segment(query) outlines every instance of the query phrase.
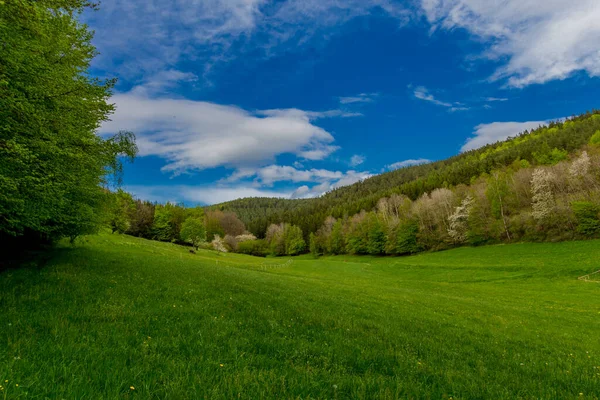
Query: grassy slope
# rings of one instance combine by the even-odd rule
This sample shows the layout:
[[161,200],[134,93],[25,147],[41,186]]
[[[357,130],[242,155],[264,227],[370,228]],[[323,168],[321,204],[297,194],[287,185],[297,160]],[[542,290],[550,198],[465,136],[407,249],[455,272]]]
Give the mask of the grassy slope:
[[312,260],[304,256],[284,265],[286,259],[260,259],[239,255],[191,254],[182,247],[123,236],[90,236],[87,244],[59,249],[43,269],[28,268],[0,273],[0,398],[50,398],[249,398],[273,397],[302,398],[597,398],[600,390],[600,284],[578,281],[576,277],[600,269],[600,241],[465,248],[404,258],[336,257]]

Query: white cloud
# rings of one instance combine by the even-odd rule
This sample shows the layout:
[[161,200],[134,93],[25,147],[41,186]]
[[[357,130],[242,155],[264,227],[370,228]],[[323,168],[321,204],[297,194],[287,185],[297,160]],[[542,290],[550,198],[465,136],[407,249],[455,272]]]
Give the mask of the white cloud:
[[240,198],[251,197],[291,198],[292,192],[269,190],[264,190],[249,186],[215,187],[214,186],[208,187],[184,185],[158,185],[154,186],[136,185],[130,185],[123,188],[133,194],[138,198],[145,200],[154,201],[161,203],[172,202],[176,202],[197,203],[205,205],[209,205],[216,204]]
[[489,97],[488,97],[484,99],[486,100],[484,101],[493,102],[503,102],[508,101],[508,98]]
[[353,155],[350,160],[350,166],[355,167],[359,165],[363,164],[366,159],[366,157],[361,155]]
[[295,168],[291,166],[273,165],[252,170],[248,169],[242,169],[235,172],[229,177],[224,180],[224,182],[236,182],[243,179],[254,178],[254,182],[259,186],[271,186],[275,183],[280,182],[292,182],[296,183],[305,182],[322,184],[327,188],[320,193],[336,187],[348,185],[372,175],[367,172],[349,170],[345,172],[339,171],[333,171],[325,169],[314,169],[304,170]]
[[424,164],[432,162],[432,161],[428,159],[421,158],[419,159],[410,159],[402,161],[387,165],[386,168],[389,170],[395,170],[397,169],[406,167],[411,166]]
[[243,171],[273,161],[277,155],[287,153],[294,154],[302,159],[322,160],[338,149],[331,134],[325,130],[313,124],[314,119],[330,117],[346,117],[346,113],[336,111],[315,112],[292,109],[258,111],[253,113],[233,106],[227,106],[206,102],[150,96],[148,87],[158,88],[160,84],[139,86],[126,93],[117,93],[111,99],[118,108],[111,121],[102,124],[100,134],[112,133],[118,130],[132,130],[136,135],[141,156],[158,156],[168,161],[162,170],[177,173],[223,166]]
[[563,0],[506,0],[500,1],[478,0],[421,0],[421,4],[426,17],[433,26],[434,30],[438,28],[447,29],[463,28],[488,42],[490,46],[484,56],[502,63],[491,79],[507,79],[507,85],[514,87],[521,87],[536,83],[543,83],[551,80],[564,79],[579,71],[585,71],[591,76],[600,76],[600,51],[598,47],[600,40],[600,6],[597,0],[578,0],[567,3]]
[[[297,198],[304,198],[317,197],[336,188],[348,185],[373,176],[369,173],[356,171],[336,172],[324,170],[294,171],[292,167],[282,166],[270,166],[257,171],[249,176],[256,176],[261,181],[234,183],[231,179],[227,182],[209,186],[175,185],[128,185],[123,188],[141,199],[163,203],[168,202],[175,202],[198,203],[208,205],[215,204],[246,197]],[[314,181],[319,182],[311,187],[303,185],[295,189],[264,189],[259,186],[281,181],[299,182],[306,181]]]
[[461,149],[462,152],[471,150],[482,147],[489,144],[504,140],[511,136],[513,137],[526,130],[534,129],[542,125],[547,125],[548,121],[528,121],[526,122],[496,122],[477,125],[473,134],[474,136],[468,139]]
[[[447,102],[441,101],[437,99],[430,93],[428,89],[423,86],[418,86],[413,89],[413,94],[415,98],[429,102],[430,102],[436,105],[448,108],[450,112],[461,111],[465,111],[471,109],[460,102]],[[412,87],[410,84],[408,88]]]
[[307,198],[318,197],[334,189],[350,185],[374,176],[368,172],[364,172],[349,170],[339,179],[336,181],[325,181],[317,185],[310,187],[306,185],[301,186],[294,191],[291,195],[290,198]]
[[366,93],[362,93],[355,96],[345,97],[340,97],[339,99],[341,104],[366,103],[373,102],[378,95],[377,93],[372,93],[370,94]]

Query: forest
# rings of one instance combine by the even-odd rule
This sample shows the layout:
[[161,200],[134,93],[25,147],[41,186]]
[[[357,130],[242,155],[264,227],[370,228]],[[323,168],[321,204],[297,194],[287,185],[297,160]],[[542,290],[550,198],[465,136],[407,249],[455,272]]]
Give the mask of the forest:
[[137,199],[122,191],[114,192],[109,223],[113,231],[153,239],[260,256],[294,255],[310,251],[313,255],[333,254],[405,255],[430,250],[441,250],[463,245],[479,245],[495,243],[558,241],[599,237],[600,231],[600,114],[595,111],[528,132],[524,132],[514,138],[457,156],[445,161],[393,171],[326,194],[320,198],[299,200],[247,198],[214,206],[190,208],[174,204],[155,204]]

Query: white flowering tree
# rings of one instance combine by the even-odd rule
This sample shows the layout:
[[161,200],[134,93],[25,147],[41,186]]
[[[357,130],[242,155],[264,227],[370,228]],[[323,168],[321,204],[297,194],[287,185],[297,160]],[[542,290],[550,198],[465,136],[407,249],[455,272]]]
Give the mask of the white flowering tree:
[[455,243],[464,243],[467,238],[468,225],[468,221],[473,205],[474,199],[470,195],[463,199],[460,205],[456,207],[454,212],[448,217],[449,226],[448,231],[449,235]]
[[543,168],[536,168],[532,174],[531,189],[533,194],[532,199],[533,216],[538,222],[542,222],[548,219],[552,212],[555,206],[555,201],[551,183],[553,178],[552,173]]

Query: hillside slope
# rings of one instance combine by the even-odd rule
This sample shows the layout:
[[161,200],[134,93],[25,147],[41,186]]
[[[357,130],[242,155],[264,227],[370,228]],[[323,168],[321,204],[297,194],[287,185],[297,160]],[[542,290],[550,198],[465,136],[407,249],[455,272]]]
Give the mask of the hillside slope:
[[9,398],[173,398],[455,398],[597,398],[600,381],[599,284],[579,281],[577,277],[600,269],[600,241],[574,242],[555,244],[526,244],[459,249],[404,258],[383,258],[340,256],[326,258],[262,259],[233,254],[221,255],[206,251],[190,254],[187,248],[117,234],[88,237],[83,245],[59,247],[43,267],[32,266],[0,273],[0,308],[2,312],[0,367],[0,395]]
[[208,208],[235,212],[246,225],[251,232],[262,238],[270,223],[287,222],[299,226],[305,233],[314,232],[320,227],[327,216],[338,218],[355,214],[362,210],[372,210],[378,200],[394,193],[403,194],[414,200],[424,193],[428,193],[437,188],[468,184],[474,179],[493,170],[508,166],[516,160],[525,160],[534,165],[554,149],[564,150],[571,153],[581,148],[600,127],[600,110],[594,110],[563,122],[555,122],[530,132],[515,132],[515,137],[446,159],[428,164],[409,167],[381,174],[349,186],[338,188],[318,198],[308,199],[295,199],[245,198],[212,206]]

